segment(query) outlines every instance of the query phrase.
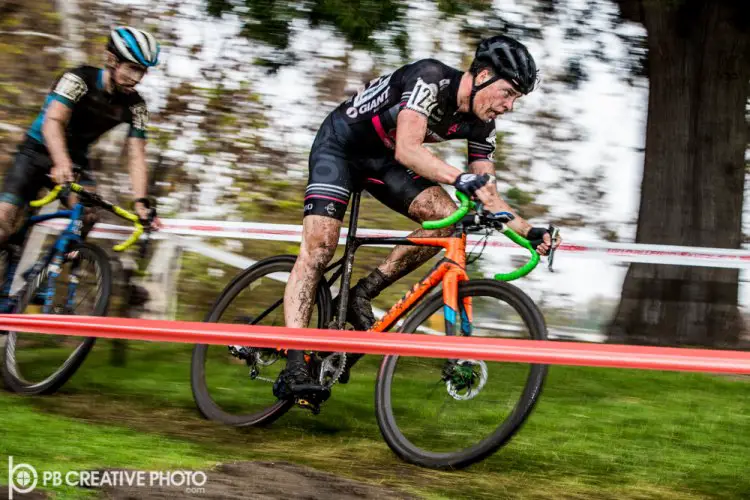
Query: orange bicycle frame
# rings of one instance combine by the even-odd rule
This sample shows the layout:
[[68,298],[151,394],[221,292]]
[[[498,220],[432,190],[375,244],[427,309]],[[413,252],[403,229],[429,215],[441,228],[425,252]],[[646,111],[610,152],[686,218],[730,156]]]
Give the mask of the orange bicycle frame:
[[449,237],[356,237],[361,192],[355,190],[352,199],[349,227],[346,242],[345,255],[338,261],[330,265],[326,270],[338,269],[327,282],[329,286],[341,276],[341,281],[337,319],[334,328],[342,329],[345,315],[354,257],[357,248],[364,245],[407,245],[441,247],[446,250],[446,254],[435,267],[400,300],[390,309],[382,319],[374,324],[370,331],[383,332],[391,328],[421,299],[438,284],[443,283],[443,294],[446,335],[456,334],[456,319],[460,312],[462,333],[471,334],[472,306],[471,297],[464,298],[459,309],[458,299],[458,286],[461,281],[469,280],[465,269],[466,263],[466,234],[462,232],[455,232]]
[[[459,311],[458,296],[458,286],[461,281],[465,281],[469,279],[465,269],[466,256],[465,252],[466,242],[466,234],[456,236],[431,238],[425,237],[417,237],[405,238],[413,245],[441,247],[446,250],[446,255],[428,274],[424,279],[417,283],[387,312],[385,316],[374,324],[371,331],[382,332],[389,330],[420,300],[431,290],[443,282],[443,294],[446,335],[454,335],[456,331],[456,319]],[[466,330],[472,322],[472,306],[470,297],[464,297],[461,311],[462,329]]]

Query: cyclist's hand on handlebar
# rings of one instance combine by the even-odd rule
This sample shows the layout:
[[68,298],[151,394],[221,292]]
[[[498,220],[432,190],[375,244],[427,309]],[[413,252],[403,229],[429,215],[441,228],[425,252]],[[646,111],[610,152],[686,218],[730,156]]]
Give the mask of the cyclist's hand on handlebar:
[[156,214],[156,210],[153,208],[147,209],[152,213],[146,219],[142,218],[141,223],[147,230],[152,231],[157,231],[162,229],[163,225],[160,219]]
[[483,187],[489,182],[490,178],[489,174],[484,174],[480,175],[471,173],[461,173],[456,179],[453,184],[456,189],[471,198]]
[[155,207],[150,206],[150,202],[145,199],[140,199],[135,201],[135,211],[144,227],[150,230],[161,230],[162,224],[157,214]]
[[74,181],[73,165],[70,161],[66,163],[55,163],[52,168],[49,175],[56,184],[63,184]]
[[457,190],[473,198],[482,204],[488,212],[494,213],[504,210],[503,204],[497,194],[493,184],[489,181],[493,181],[494,177],[488,174],[475,174],[465,173],[459,175],[454,183]]
[[526,237],[532,245],[540,255],[547,255],[551,248],[557,248],[562,241],[562,239],[557,232],[554,242],[552,239],[549,228],[533,227],[528,233]]

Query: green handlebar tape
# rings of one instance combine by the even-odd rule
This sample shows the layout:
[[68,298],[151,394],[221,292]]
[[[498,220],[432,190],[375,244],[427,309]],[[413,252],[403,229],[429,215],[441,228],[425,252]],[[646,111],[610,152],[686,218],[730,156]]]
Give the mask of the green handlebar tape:
[[531,254],[531,259],[522,267],[508,273],[500,273],[495,275],[494,278],[501,281],[511,281],[527,275],[539,264],[540,257],[528,240],[519,235],[507,226],[503,233],[503,234],[515,243],[527,249]]
[[454,224],[464,217],[468,212],[472,208],[473,204],[466,195],[456,190],[456,195],[460,201],[461,204],[457,211],[451,215],[441,220],[433,221],[426,221],[421,224],[424,229],[438,229],[450,226]]
[[[495,275],[495,279],[503,281],[511,281],[527,275],[538,265],[540,258],[538,254],[529,241],[518,234],[506,226],[503,232],[507,237],[515,243],[529,250],[531,258],[525,265],[518,269],[508,273],[500,273]],[[422,227],[426,229],[438,229],[450,226],[462,219],[475,204],[463,193],[456,191],[456,195],[461,203],[457,211],[448,217],[441,220],[423,222]]]

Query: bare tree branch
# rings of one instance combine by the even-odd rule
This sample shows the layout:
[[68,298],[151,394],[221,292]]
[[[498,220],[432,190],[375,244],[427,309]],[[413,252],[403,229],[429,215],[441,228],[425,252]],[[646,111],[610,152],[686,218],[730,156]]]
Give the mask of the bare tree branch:
[[33,36],[51,39],[51,40],[60,41],[63,39],[59,36],[46,33],[25,30],[21,31],[14,31],[0,30],[0,35],[25,36]]
[[6,123],[0,122],[0,130],[11,132],[23,132],[22,128],[15,125]]

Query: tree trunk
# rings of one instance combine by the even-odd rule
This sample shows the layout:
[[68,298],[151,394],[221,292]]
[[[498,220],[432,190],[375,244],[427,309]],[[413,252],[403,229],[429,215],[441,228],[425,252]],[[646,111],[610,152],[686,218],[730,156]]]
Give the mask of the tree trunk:
[[[745,108],[750,89],[750,63],[747,25],[742,22],[743,8],[731,0],[666,2],[643,0],[641,14],[648,32],[650,84],[645,159],[636,242],[643,243],[729,248],[740,248],[745,167],[744,156],[748,141]],[[610,330],[610,342],[670,345],[737,346],[743,327],[738,308],[738,270],[658,265],[632,264],[625,279],[619,308]]]
[[86,60],[86,55],[83,49],[83,28],[79,19],[81,10],[79,4],[79,0],[57,0],[57,9],[60,14],[62,33],[65,40],[66,57],[68,64],[75,66],[85,64]]

